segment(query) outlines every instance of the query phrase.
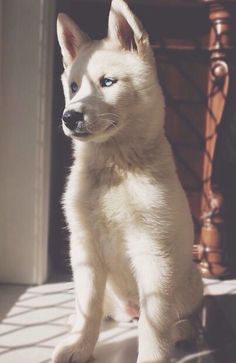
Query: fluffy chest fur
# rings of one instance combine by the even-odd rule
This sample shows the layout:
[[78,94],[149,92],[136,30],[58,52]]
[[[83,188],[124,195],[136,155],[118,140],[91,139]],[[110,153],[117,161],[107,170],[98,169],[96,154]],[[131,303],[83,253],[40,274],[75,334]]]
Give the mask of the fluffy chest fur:
[[[69,223],[73,220],[83,228],[85,228],[94,235],[94,244],[107,251],[114,251],[115,255],[129,251],[133,253],[141,253],[134,242],[136,233],[139,240],[145,232],[152,242],[143,244],[143,250],[159,251],[170,247],[166,241],[172,240],[172,235],[177,234],[177,223],[179,211],[186,207],[185,198],[179,190],[179,185],[168,144],[164,137],[157,146],[153,146],[153,150],[145,153],[140,158],[137,151],[134,156],[126,151],[124,158],[118,150],[113,150],[114,155],[101,148],[97,149],[92,145],[92,149],[86,144],[75,150],[75,162],[72,168],[64,200]],[[157,239],[160,243],[156,243]]]

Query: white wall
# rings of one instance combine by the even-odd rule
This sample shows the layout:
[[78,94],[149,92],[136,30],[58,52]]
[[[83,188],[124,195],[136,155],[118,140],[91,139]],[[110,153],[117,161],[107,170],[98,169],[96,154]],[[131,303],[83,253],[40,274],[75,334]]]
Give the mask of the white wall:
[[24,283],[29,284],[43,282],[47,275],[48,214],[50,154],[51,103],[52,62],[55,21],[54,16],[54,0],[2,0],[2,42],[0,55],[2,66],[0,129],[0,282]]

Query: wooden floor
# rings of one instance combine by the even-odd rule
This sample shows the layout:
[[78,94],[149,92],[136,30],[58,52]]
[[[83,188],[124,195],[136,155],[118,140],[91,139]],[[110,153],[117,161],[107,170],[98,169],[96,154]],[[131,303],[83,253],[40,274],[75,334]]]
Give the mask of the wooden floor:
[[[50,358],[53,348],[68,332],[68,316],[74,313],[74,306],[73,291],[71,283],[65,282],[57,282],[29,288],[23,286],[1,285],[0,290],[0,363],[43,363],[50,362]],[[189,362],[194,363],[236,363],[236,280],[226,281],[205,280],[205,301],[201,317],[202,325],[197,343],[191,346],[173,349],[171,363]],[[135,363],[137,356],[137,324],[133,323],[123,324],[117,324],[113,322],[104,322],[97,347],[95,351],[95,363]]]

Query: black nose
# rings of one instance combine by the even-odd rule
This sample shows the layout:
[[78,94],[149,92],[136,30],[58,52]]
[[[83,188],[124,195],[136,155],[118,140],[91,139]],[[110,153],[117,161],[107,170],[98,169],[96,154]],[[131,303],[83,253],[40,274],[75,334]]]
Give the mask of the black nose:
[[73,131],[74,130],[77,128],[79,122],[84,120],[84,114],[79,112],[77,112],[73,110],[69,110],[64,113],[62,118],[67,128],[68,128]]

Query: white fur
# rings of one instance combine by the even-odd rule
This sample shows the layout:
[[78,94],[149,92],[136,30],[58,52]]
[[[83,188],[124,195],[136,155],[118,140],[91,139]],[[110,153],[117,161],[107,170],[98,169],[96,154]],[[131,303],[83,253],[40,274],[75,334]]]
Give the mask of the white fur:
[[[109,20],[108,38],[102,41],[91,42],[68,17],[62,14],[58,20],[58,35],[66,67],[62,78],[66,101],[66,110],[84,111],[86,126],[92,134],[84,139],[76,137],[63,125],[65,133],[73,138],[74,158],[64,197],[64,208],[71,236],[71,262],[75,285],[77,320],[70,336],[54,350],[53,363],[85,363],[92,354],[98,337],[100,324],[103,315],[109,315],[116,319],[129,320],[140,312],[138,327],[139,331],[139,344],[138,363],[168,363],[172,343],[171,334],[178,340],[178,328],[182,337],[187,335],[183,330],[187,320],[200,304],[202,296],[202,284],[200,276],[192,260],[193,228],[188,203],[177,176],[171,150],[163,130],[164,116],[164,101],[155,70],[155,64],[147,34],[123,0],[113,0]],[[119,80],[112,87],[100,88],[99,80],[104,74]],[[65,38],[69,29],[77,51],[69,50]],[[74,80],[81,86],[73,98],[69,91],[69,84]],[[178,322],[181,318],[183,326]]]

